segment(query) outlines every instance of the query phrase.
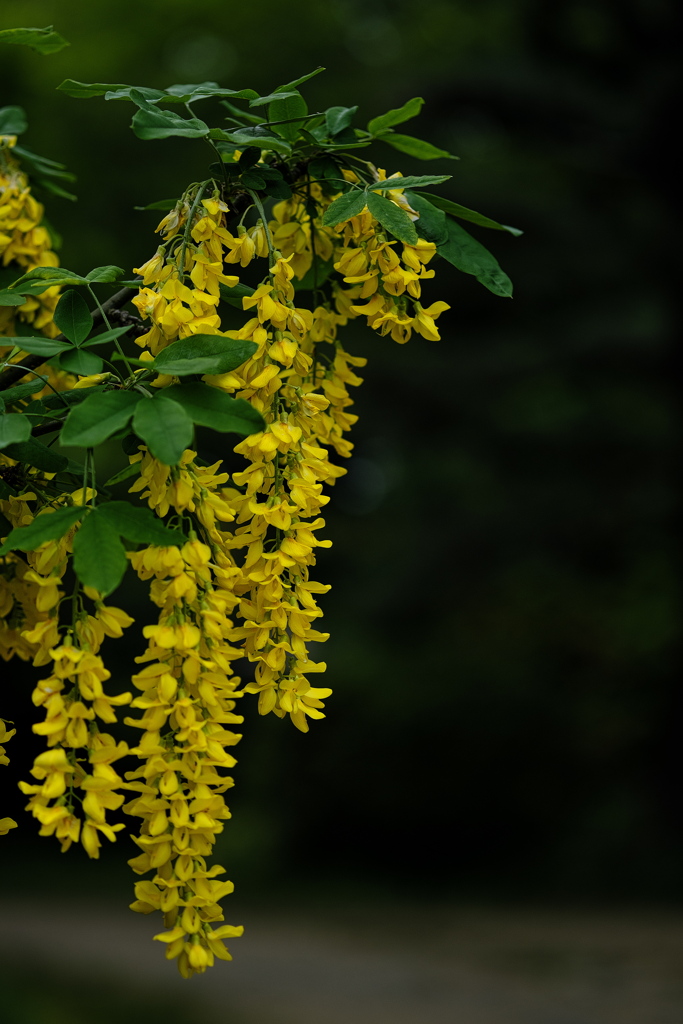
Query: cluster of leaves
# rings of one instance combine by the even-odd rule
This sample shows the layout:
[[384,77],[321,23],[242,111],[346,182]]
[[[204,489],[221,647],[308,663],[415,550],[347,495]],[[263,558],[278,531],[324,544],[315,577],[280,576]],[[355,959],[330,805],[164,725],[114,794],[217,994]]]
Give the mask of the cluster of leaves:
[[[226,373],[239,367],[255,351],[254,343],[201,334],[176,341],[146,363],[124,352],[121,344],[131,325],[110,326],[94,286],[121,285],[122,269],[104,265],[84,275],[62,268],[38,267],[14,280],[9,267],[0,283],[0,306],[17,306],[55,286],[66,289],[55,310],[54,320],[61,333],[57,338],[37,337],[17,318],[17,336],[1,339],[9,347],[0,383],[0,449],[29,473],[57,474],[47,485],[47,493],[56,495],[73,488],[74,478],[86,488],[94,479],[92,453],[102,442],[118,440],[127,454],[143,443],[156,458],[173,467],[192,443],[196,425],[245,436],[264,428],[262,416],[249,404],[203,384],[201,375]],[[419,114],[424,101],[418,97],[369,121],[365,129],[354,125],[358,107],[333,106],[322,112],[311,112],[299,88],[324,69],[319,68],[262,96],[252,89],[226,89],[213,82],[173,85],[163,90],[120,84],[65,82],[59,88],[72,97],[127,101],[136,106],[131,128],[142,141],[177,137],[203,140],[212,150],[210,170],[233,211],[255,206],[264,215],[264,203],[290,198],[293,189],[316,181],[330,201],[322,223],[335,228],[367,208],[391,238],[413,245],[419,239],[413,218],[391,199],[391,190],[400,189],[419,218],[419,235],[434,243],[440,256],[500,296],[511,296],[512,285],[492,254],[461,226],[462,221],[515,234],[519,231],[426,190],[450,179],[448,174],[411,175],[378,181],[375,167],[355,152],[378,141],[419,160],[458,159],[428,142],[395,130]],[[147,511],[122,501],[106,501],[96,507],[62,507],[10,533],[0,551],[30,550],[81,522],[74,543],[74,569],[83,582],[107,594],[118,584],[125,568],[124,543],[171,543],[170,532]],[[73,178],[60,165],[15,146],[14,151],[33,180],[55,193],[72,198],[57,182]],[[66,44],[51,28],[0,31],[0,41],[30,45],[42,52],[52,52]],[[28,401],[50,381],[38,368],[45,362],[89,380],[75,388]],[[20,107],[0,108],[0,134],[19,135],[26,130],[26,117]],[[214,128],[194,114],[194,103],[210,100],[222,106],[223,125]],[[221,300],[242,310],[242,298],[254,289],[243,282],[231,289],[221,284]],[[0,498],[15,494],[20,474],[12,467],[0,474]],[[315,288],[332,272],[332,266],[319,264],[296,287]],[[106,500],[110,488],[138,470],[127,465],[98,490]],[[85,449],[85,463],[77,463],[50,446],[54,444]],[[148,387],[157,373],[178,378],[169,388]],[[177,200],[161,200],[144,208],[171,209]],[[35,379],[18,383],[24,369]],[[53,435],[48,445],[38,438]],[[83,293],[95,303],[92,311]]]
[[[408,215],[380,193],[391,188],[420,189],[447,181],[451,175],[408,176],[385,183],[374,181],[366,161],[355,159],[352,152],[380,141],[405,154],[423,160],[458,158],[417,137],[397,133],[395,128],[418,115],[425,100],[415,96],[402,105],[370,120],[364,129],[352,125],[358,107],[333,106],[324,111],[311,113],[299,87],[325,69],[319,68],[262,96],[252,89],[228,90],[213,82],[173,85],[163,90],[117,84],[83,83],[68,79],[58,87],[72,97],[131,101],[137,108],[130,127],[140,139],[153,140],[177,137],[206,139],[220,160],[210,168],[223,175],[227,192],[236,197],[242,192],[277,201],[290,197],[292,180],[306,171],[309,181],[318,181],[328,195],[344,193],[330,208],[324,222],[332,226],[357,214],[366,206],[391,236],[412,245],[418,240],[415,225]],[[472,275],[495,294],[510,297],[513,286],[493,255],[458,223],[464,220],[481,227],[521,234],[515,229],[442,197],[429,194],[419,196],[407,194],[412,207],[420,214],[420,234],[436,244],[439,254],[459,270]],[[194,115],[193,103],[215,98],[226,111],[227,127],[213,127]],[[364,184],[360,188],[349,184],[341,172],[351,168]],[[174,205],[174,199],[151,204],[151,208],[168,209]],[[186,115],[171,108],[183,105]],[[254,112],[265,107],[266,116]]]

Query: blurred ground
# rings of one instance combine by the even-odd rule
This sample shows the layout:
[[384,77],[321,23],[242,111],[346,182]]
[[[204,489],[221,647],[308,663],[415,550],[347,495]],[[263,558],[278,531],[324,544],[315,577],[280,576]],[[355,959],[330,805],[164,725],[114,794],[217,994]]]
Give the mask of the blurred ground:
[[[3,1005],[10,1009],[6,1024],[72,1024],[103,1019],[109,1005],[128,1021],[154,1018],[170,1024],[210,1012],[212,1020],[241,1024],[466,1024],[678,1024],[683,1018],[683,915],[651,910],[576,910],[352,904],[326,906],[313,915],[294,910],[249,915],[247,936],[232,943],[235,960],[185,983],[150,939],[159,923],[92,902],[65,901],[46,910],[30,899],[3,903],[2,972]],[[78,992],[84,984],[85,1009],[80,1006]]]

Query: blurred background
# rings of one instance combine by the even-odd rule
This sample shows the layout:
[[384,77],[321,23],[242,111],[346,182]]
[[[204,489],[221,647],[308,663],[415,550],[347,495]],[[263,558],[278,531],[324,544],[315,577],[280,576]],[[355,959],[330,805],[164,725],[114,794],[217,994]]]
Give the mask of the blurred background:
[[[673,532],[674,460],[679,441],[673,399],[674,184],[670,163],[675,77],[673,5],[662,0],[421,0],[221,3],[217,0],[98,0],[97,4],[3,0],[0,28],[54,24],[72,46],[47,58],[20,47],[2,47],[0,104],[20,104],[29,114],[28,148],[65,163],[77,176],[78,203],[50,199],[47,216],[64,239],[60,261],[79,273],[110,262],[130,270],[154,253],[157,214],[132,209],[174,195],[206,173],[202,146],[192,141],[141,142],[130,132],[131,104],[74,100],[54,90],[64,78],[161,87],[208,79],[265,92],[322,64],[328,70],[303,87],[311,109],[359,104],[360,123],[419,94],[426,101],[422,117],[404,128],[461,157],[420,164],[380,144],[369,155],[389,173],[452,173],[442,194],[524,231],[523,237],[472,228],[513,279],[516,297],[505,301],[441,263],[427,298],[449,301],[438,344],[415,338],[404,348],[353,325],[344,345],[370,359],[356,401],[355,455],[325,514],[334,546],[319,559],[318,577],[334,585],[324,604],[329,685],[335,690],[326,719],[305,735],[249,706],[220,857],[238,886],[226,919],[248,925],[230,967],[180,988],[148,939],[155,926],[123,910],[130,897],[125,840],[94,865],[77,849],[62,859],[16,804],[22,827],[2,839],[8,1003],[13,1021],[61,1024],[112,1018],[181,1020],[201,1000],[233,1024],[373,1021],[485,1024],[674,1024],[681,1016],[681,805],[676,773],[682,705],[675,672],[681,613]],[[5,668],[18,723],[27,722],[29,674],[13,663]],[[130,651],[111,641],[104,658],[125,678]],[[116,594],[145,623],[142,593]],[[21,761],[18,737],[9,748],[13,777]]]

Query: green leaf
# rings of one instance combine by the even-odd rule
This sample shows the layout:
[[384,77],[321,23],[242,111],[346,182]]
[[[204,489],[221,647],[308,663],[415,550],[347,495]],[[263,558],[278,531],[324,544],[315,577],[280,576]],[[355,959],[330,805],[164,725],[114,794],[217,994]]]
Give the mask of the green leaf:
[[424,198],[424,194],[409,192],[405,192],[406,198],[413,209],[420,215],[418,221],[414,223],[419,236],[437,245],[447,241],[448,237],[448,228],[446,214]]
[[242,297],[254,294],[254,288],[244,284],[240,283],[233,287],[229,287],[223,283],[219,283],[220,295],[220,299],[242,311],[243,310]]
[[44,543],[61,538],[89,511],[85,506],[72,506],[37,515],[33,522],[27,526],[14,528],[0,548],[0,554],[4,555],[10,551],[17,550],[29,551],[34,550]]
[[225,373],[235,369],[244,363],[257,349],[256,343],[249,341],[226,338],[215,335],[196,334],[177,341],[170,345],[159,353],[151,366],[160,373],[181,376],[191,374],[206,374],[215,375]]
[[226,120],[230,120],[237,119],[240,123],[245,122],[256,125],[261,123],[261,117],[249,113],[239,108],[232,103],[226,100],[221,100],[220,104],[232,114],[234,118],[226,118]]
[[134,116],[131,125],[136,135],[141,139],[146,140],[161,139],[176,136],[191,138],[206,137],[209,133],[209,126],[197,118],[184,118],[173,111],[158,108],[146,102],[143,97],[138,93],[140,108]]
[[288,155],[291,151],[291,147],[287,141],[275,134],[266,125],[257,125],[252,127],[248,126],[227,132],[220,129],[212,129],[209,133],[209,139],[226,140],[240,146],[258,146],[262,149],[270,150]]
[[263,430],[265,426],[262,417],[250,403],[242,399],[236,399],[215,388],[202,383],[183,383],[163,390],[165,395],[182,405],[195,424],[212,428],[218,432],[235,433],[245,436]]
[[62,369],[77,375],[86,376],[101,373],[103,368],[103,362],[101,358],[93,353],[84,349],[72,349],[60,355],[59,360],[59,364]]
[[437,247],[437,252],[458,269],[473,276],[494,294],[504,297],[512,297],[512,284],[509,278],[502,270],[492,254],[453,220],[448,219],[448,240]]
[[0,498],[6,500],[11,497],[17,495],[17,489],[7,484],[4,480],[0,479]]
[[300,96],[297,90],[288,90],[290,91],[274,92],[265,96],[259,96],[249,102],[249,107],[253,108],[271,103],[275,99],[279,99],[283,100]]
[[26,441],[31,436],[31,424],[29,419],[24,415],[20,413],[5,413],[0,416],[0,449],[4,449],[9,445],[14,443]]
[[379,135],[380,140],[397,150],[419,159],[430,160],[439,158],[456,160],[460,158],[423,140],[411,136],[393,133]]
[[396,125],[404,122],[418,115],[425,100],[419,97],[415,97],[406,102],[402,107],[393,109],[384,114],[374,118],[368,123],[367,130],[373,135],[377,135],[381,132]]
[[145,399],[137,405],[133,419],[133,430],[145,443],[153,456],[168,465],[174,465],[178,463],[184,452],[192,442],[193,434],[193,425],[191,419],[179,404],[161,393],[156,395],[154,399]]
[[72,345],[54,339],[25,337],[12,337],[10,338],[3,338],[2,341],[19,347],[24,351],[43,356],[47,358],[72,349]]
[[26,302],[26,298],[22,294],[15,291],[2,290],[0,293],[0,306],[17,306],[22,305]]
[[[148,508],[133,505],[127,501],[112,501],[98,507],[97,512],[117,533],[131,542],[149,545],[170,546],[184,543],[185,537],[180,531],[167,528]],[[139,466],[134,467],[139,473]]]
[[47,378],[38,378],[26,383],[15,386],[4,391],[0,394],[6,406],[14,403],[25,399],[44,388]]
[[404,189],[408,188],[410,189],[419,188],[434,184],[438,184],[450,179],[453,175],[432,175],[412,176],[398,176],[381,181],[373,182],[366,186],[368,190],[377,191],[383,191],[392,190],[397,188]]
[[160,100],[168,98],[162,90],[147,87],[129,86],[122,87],[113,87],[105,93],[104,97],[106,101],[115,100],[130,100],[139,106],[158,103]]
[[18,135],[26,131],[28,124],[24,110],[20,107],[16,106],[8,106],[0,108],[0,135]]
[[166,101],[182,103],[190,103],[202,99],[213,97],[224,97],[229,96],[239,99],[256,99],[259,95],[252,89],[233,90],[219,87],[216,82],[205,82],[200,84],[176,85],[169,86],[165,91],[167,95]]
[[107,265],[95,268],[86,275],[86,280],[91,283],[110,283],[116,281],[124,273],[123,269],[112,265]]
[[415,245],[418,240],[417,232],[413,223],[407,213],[388,199],[373,192],[367,192],[367,203],[368,209],[375,219],[389,232],[398,239],[410,245]]
[[12,152],[20,157],[22,162],[43,187],[47,187],[48,183],[47,178],[55,178],[66,181],[74,181],[76,176],[67,170],[64,165],[45,157],[36,154],[22,146],[16,145]]
[[48,54],[56,52],[71,44],[50,26],[43,28],[19,28],[0,30],[0,43],[6,43],[22,45],[26,45],[42,54]]
[[84,585],[95,589],[105,596],[113,592],[119,585],[126,571],[128,564],[125,549],[116,530],[102,514],[102,509],[98,508],[90,512],[75,535],[73,543],[73,565],[76,575]]
[[[306,102],[299,92],[282,92],[279,98],[273,100],[268,106],[268,119],[271,124],[272,129],[278,135],[292,143],[297,138],[302,121],[292,119],[304,119],[308,113],[308,107]],[[287,122],[275,125],[272,122]]]
[[86,302],[74,289],[65,292],[61,297],[55,309],[54,316],[54,321],[64,336],[78,347],[89,335],[93,325],[91,312]]
[[98,390],[84,401],[71,409],[62,430],[60,439],[62,444],[83,447],[96,447],[123,427],[131,420],[136,406],[142,398],[141,393],[121,390],[102,392]]
[[426,196],[433,205],[451,215],[471,222],[479,226],[508,232],[515,236],[523,234],[521,230],[498,222],[466,207],[440,196],[427,193]]
[[90,98],[105,95],[108,91],[124,90],[131,87],[121,84],[111,84],[95,83],[89,84],[70,79],[66,79],[56,88],[75,98]]
[[264,189],[266,183],[265,178],[261,177],[258,173],[251,170],[245,170],[240,177],[241,182],[245,188],[256,190]]
[[334,136],[345,129],[350,126],[353,118],[358,109],[357,105],[352,107],[336,106],[328,108],[325,112],[325,122],[328,134]]
[[145,206],[134,206],[133,209],[137,211],[155,210],[164,211],[168,211],[174,208],[177,203],[177,199],[170,199],[168,200],[161,200],[148,204]]
[[130,478],[131,477],[139,475],[140,469],[139,464],[135,463],[125,467],[121,470],[110,477],[103,486],[106,488],[112,487]]
[[90,348],[113,340],[130,331],[131,326],[122,326],[124,327],[115,328],[102,332],[89,339],[83,343],[82,348]]
[[30,438],[29,440],[11,445],[5,450],[5,454],[16,461],[30,465],[44,472],[51,473],[58,473],[67,469],[69,461],[66,457],[42,444],[34,438]]
[[368,195],[364,190],[353,189],[332,202],[325,212],[322,222],[324,226],[334,226],[344,222],[361,213],[367,204]]
[[51,287],[86,284],[86,279],[64,268],[46,267],[36,267],[23,275],[12,284],[11,289],[26,295],[40,294]]
[[295,89],[300,85],[308,81],[326,69],[322,66],[320,66],[313,71],[293,81],[280,86],[274,92],[284,92]]

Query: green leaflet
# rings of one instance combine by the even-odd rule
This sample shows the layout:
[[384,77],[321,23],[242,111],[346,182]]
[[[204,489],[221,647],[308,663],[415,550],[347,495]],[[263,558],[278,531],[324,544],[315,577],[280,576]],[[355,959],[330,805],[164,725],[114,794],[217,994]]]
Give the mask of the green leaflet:
[[[127,501],[113,501],[99,506],[97,510],[99,517],[104,519],[119,535],[131,542],[148,545],[169,546],[184,543],[186,537],[179,531],[166,527],[152,511],[147,508],[134,505]],[[139,466],[134,466],[135,470],[139,472]]]
[[56,339],[25,337],[2,338],[3,343],[10,343],[15,346],[19,347],[24,351],[49,358],[50,357],[72,349],[71,344],[58,341]]
[[221,129],[211,129],[208,136],[211,139],[228,141],[239,146],[258,146],[262,149],[270,150],[287,155],[291,153],[291,146],[288,141],[274,133],[267,125],[256,125],[239,128],[233,131],[225,131]]
[[410,136],[391,132],[380,136],[380,140],[397,150],[419,159],[430,160],[439,158],[456,160],[460,158],[423,140]]
[[73,564],[74,570],[81,583],[97,590],[105,597],[118,587],[126,571],[128,564],[125,549],[116,530],[102,514],[102,509],[98,508],[91,511],[75,535],[73,543]]
[[387,129],[404,122],[418,115],[425,100],[419,97],[415,97],[407,101],[402,107],[393,109],[384,114],[374,118],[368,123],[367,130],[373,135],[377,135]]
[[95,268],[86,274],[86,280],[91,283],[110,283],[116,281],[124,273],[123,269],[112,265],[107,265]]
[[427,193],[426,197],[433,205],[451,215],[468,221],[483,227],[506,231],[516,236],[523,234],[521,230],[498,222],[466,207],[441,196]]
[[415,227],[407,213],[388,199],[374,192],[367,192],[367,205],[370,212],[380,224],[396,238],[408,244],[413,245],[417,243],[418,237]]
[[203,82],[205,83],[182,85],[171,85],[164,90],[165,95],[164,102],[191,103],[203,99],[213,97],[225,97],[230,96],[237,99],[255,99],[259,96],[253,89],[234,90],[220,87],[214,82]]
[[115,90],[124,90],[131,87],[120,84],[119,85],[98,83],[89,84],[70,79],[66,79],[56,88],[75,98],[88,98],[105,95],[108,91]]
[[253,342],[227,338],[215,335],[196,334],[175,342],[160,352],[152,364],[154,369],[161,373],[177,376],[192,374],[203,374],[218,375],[235,369],[243,363],[256,351],[257,347]]
[[177,203],[177,199],[170,199],[168,200],[161,200],[148,204],[145,206],[136,206],[132,208],[137,211],[155,210],[164,211],[169,211],[175,207]]
[[64,336],[75,345],[79,346],[89,335],[93,325],[91,312],[85,300],[74,290],[70,289],[63,294],[55,308],[54,321]]
[[242,297],[252,295],[254,291],[253,287],[240,283],[233,287],[229,287],[221,282],[219,285],[221,299],[239,310],[243,310]]
[[384,191],[396,189],[410,189],[419,188],[433,184],[438,184],[450,179],[453,175],[434,175],[412,176],[399,176],[371,183],[365,187],[373,191]]
[[306,102],[299,92],[281,92],[279,98],[273,99],[268,108],[268,118],[270,122],[285,122],[272,127],[274,132],[291,143],[297,138],[301,121],[292,119],[305,118],[308,113],[308,107]]
[[4,449],[10,444],[22,442],[26,441],[31,435],[31,424],[29,419],[21,413],[5,413],[0,416],[0,449]]
[[40,294],[52,286],[64,286],[86,284],[86,279],[64,268],[44,267],[36,267],[19,278],[12,284],[11,289],[25,295]]
[[460,270],[473,276],[494,294],[504,297],[512,297],[512,283],[507,275],[503,272],[495,258],[487,249],[471,236],[459,225],[459,224],[448,218],[448,241],[437,246],[438,253]]
[[24,295],[15,291],[2,290],[0,293],[0,306],[17,306],[22,305],[27,301]]
[[42,390],[45,386],[46,378],[38,378],[29,382],[15,386],[6,390],[1,393],[1,397],[5,405],[10,405],[16,402],[23,400],[38,391]]
[[438,245],[447,241],[448,237],[448,228],[446,215],[425,199],[423,194],[410,192],[406,192],[406,198],[411,206],[420,216],[415,226],[419,236]]
[[258,96],[250,101],[249,107],[253,108],[271,103],[275,99],[285,100],[294,97],[300,96],[299,92],[295,90],[285,90],[281,92],[274,92],[264,96]]
[[159,392],[153,399],[144,399],[138,403],[133,418],[133,430],[145,443],[153,456],[167,465],[174,465],[178,463],[185,450],[191,444],[194,432],[192,421],[182,406]]
[[103,486],[106,488],[112,487],[134,476],[139,475],[140,469],[139,464],[135,463],[127,466],[110,477]]
[[82,346],[83,349],[100,345],[108,342],[126,333],[131,329],[128,325],[123,327],[115,328],[100,333],[88,339]]
[[103,362],[102,358],[91,352],[84,349],[72,349],[59,355],[59,364],[61,368],[69,372],[82,376],[86,376],[101,373],[103,368]]
[[0,43],[7,43],[27,46],[44,55],[57,52],[71,44],[50,26],[43,28],[21,28],[7,29],[0,31]]
[[137,404],[142,398],[141,393],[128,391],[111,391],[105,392],[97,391],[78,405],[74,406],[69,413],[61,433],[61,444],[83,447],[96,447],[127,424],[132,417]]
[[58,473],[67,469],[69,465],[69,459],[41,443],[34,438],[14,444],[7,447],[4,453],[14,460],[30,465],[47,473]]
[[208,427],[220,432],[235,433],[245,436],[263,430],[265,426],[263,418],[251,404],[242,399],[236,399],[203,383],[187,383],[172,386],[163,390],[165,395],[182,405],[195,424]]
[[18,135],[27,130],[28,124],[24,110],[20,107],[16,106],[8,106],[0,108],[0,135]]
[[0,550],[0,556],[14,550],[20,550],[27,551],[34,550],[43,543],[60,538],[72,528],[74,524],[84,516],[88,510],[85,506],[74,506],[50,512],[46,512],[37,516],[32,523],[27,526],[14,528],[6,539]]
[[173,111],[159,108],[148,102],[138,90],[132,90],[131,97],[140,107],[132,119],[131,126],[134,132],[140,139],[147,140],[161,139],[176,136],[191,138],[206,137],[209,133],[209,126],[204,122],[196,118],[184,118]]
[[332,137],[350,126],[353,118],[358,109],[357,105],[349,108],[341,106],[336,106],[328,108],[325,112],[325,123],[328,135]]
[[367,204],[368,195],[364,190],[353,189],[330,204],[324,215],[322,223],[326,226],[334,226],[344,222],[361,213]]

